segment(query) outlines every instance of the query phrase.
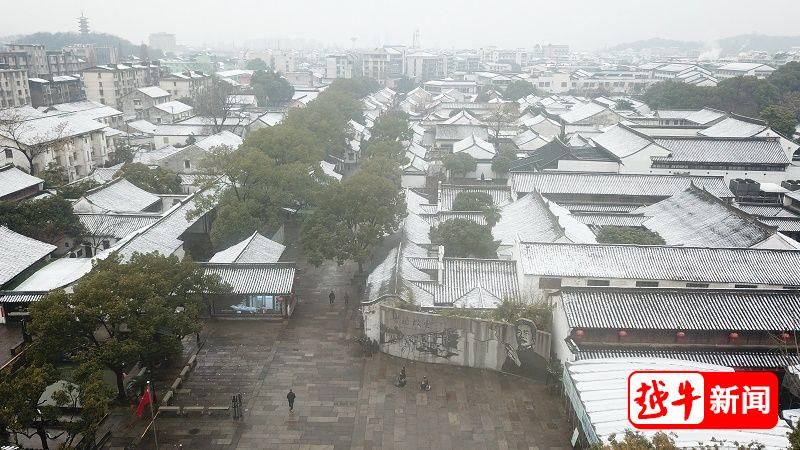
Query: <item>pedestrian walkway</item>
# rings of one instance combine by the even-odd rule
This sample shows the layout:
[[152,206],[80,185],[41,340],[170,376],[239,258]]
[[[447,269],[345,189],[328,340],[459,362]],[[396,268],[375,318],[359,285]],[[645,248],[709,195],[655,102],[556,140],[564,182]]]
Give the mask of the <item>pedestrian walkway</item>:
[[[357,335],[357,293],[350,286],[353,267],[328,263],[317,269],[299,261],[301,276],[298,289],[299,306],[288,323],[252,321],[211,321],[206,328],[207,343],[198,356],[198,366],[177,395],[176,404],[229,404],[231,395],[240,391],[244,398],[244,417],[240,420],[215,417],[163,417],[158,419],[159,447],[170,449],[179,444],[185,449],[334,449],[559,448],[567,448],[569,436],[557,399],[545,393],[544,387],[527,380],[494,372],[450,366],[414,363],[383,355],[365,358],[352,338]],[[408,369],[408,385],[401,389],[392,384],[403,363]],[[286,394],[291,387],[297,395],[294,414],[289,414]],[[429,392],[420,392],[416,383],[426,374],[434,388]],[[333,308],[328,303],[328,293],[332,288],[337,295]],[[351,289],[349,309],[343,303],[345,289]],[[153,448],[152,437],[148,437],[139,448]]]

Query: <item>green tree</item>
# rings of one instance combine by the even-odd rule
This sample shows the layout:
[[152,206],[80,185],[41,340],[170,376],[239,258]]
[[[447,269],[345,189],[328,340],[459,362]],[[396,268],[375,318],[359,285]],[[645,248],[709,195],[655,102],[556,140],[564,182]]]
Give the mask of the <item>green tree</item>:
[[654,245],[664,245],[665,242],[658,233],[652,231],[644,228],[640,228],[616,226],[603,226],[597,234],[596,238],[599,243],[616,244]]
[[134,153],[133,149],[127,142],[123,141],[119,141],[116,146],[114,154],[114,162],[117,164],[121,163],[126,164],[132,162],[134,157]]
[[402,171],[397,159],[381,155],[374,156],[362,162],[360,166],[360,171],[380,176],[389,180],[399,189],[401,185],[402,175]]
[[761,118],[767,122],[770,127],[785,136],[791,138],[794,136],[797,123],[797,119],[795,113],[791,110],[784,106],[778,105],[769,105],[761,111]]
[[628,430],[623,434],[623,439],[618,441],[616,434],[609,435],[608,444],[604,445],[594,446],[593,449],[598,450],[676,450],[679,448],[675,443],[674,434],[669,434],[662,432],[655,433],[651,439],[638,432]]
[[46,169],[40,171],[37,175],[40,178],[44,180],[45,189],[53,189],[64,185],[68,180],[67,172],[64,168],[56,163],[52,162],[48,164]]
[[443,162],[444,167],[452,174],[461,175],[466,178],[467,173],[477,170],[477,161],[469,154],[461,152],[461,153],[450,154],[444,157]]
[[116,253],[97,262],[94,268],[75,285],[73,294],[55,290],[30,307],[30,329],[34,337],[33,350],[37,357],[47,361],[59,360],[68,355],[80,364],[107,368],[115,373],[118,399],[125,398],[124,373],[137,362],[150,366],[180,352],[182,337],[200,330],[198,293],[224,293],[227,289],[219,283],[217,278],[205,275],[202,269],[187,259],[180,262],[176,256],[166,257],[154,254],[134,254],[126,264]]
[[83,196],[86,192],[101,185],[91,177],[83,180],[62,186],[58,189],[59,193],[66,199],[77,199]]
[[405,76],[404,76],[396,80],[394,90],[401,94],[406,94],[419,86],[416,80]]
[[494,241],[490,228],[468,219],[450,219],[430,229],[430,239],[433,244],[444,246],[446,256],[450,257],[475,258],[497,258],[496,252],[500,241]]
[[[302,160],[293,161],[281,152],[279,146],[274,147],[277,153],[270,154],[251,143],[237,150],[223,146],[213,148],[203,162],[203,167],[207,175],[206,183],[215,185],[197,196],[198,208],[190,214],[195,215],[217,208],[217,217],[212,224],[211,235],[212,241],[217,248],[237,242],[257,230],[265,231],[279,224],[284,208],[303,209],[311,205],[321,186],[313,174],[322,172],[318,161],[312,164]],[[276,158],[281,159],[285,164],[276,164]]]
[[0,394],[4,400],[0,404],[0,422],[4,423],[14,434],[22,434],[28,437],[34,436],[27,433],[28,429],[34,429],[35,434],[39,436],[43,450],[49,448],[46,422],[57,418],[58,412],[55,407],[42,405],[39,400],[45,389],[51,384],[58,380],[57,373],[53,366],[49,365],[31,365],[24,367],[17,375],[5,375],[0,382]]
[[408,122],[408,115],[401,111],[391,111],[381,115],[376,121],[371,130],[371,140],[382,141],[401,141],[410,139],[411,133]]
[[364,156],[368,158],[379,157],[391,159],[399,161],[405,158],[405,147],[400,142],[394,141],[388,141],[371,139],[364,146],[363,152]]
[[462,191],[457,194],[450,208],[454,211],[466,211],[481,212],[484,216],[489,227],[494,227],[501,217],[501,209],[495,204],[490,194],[484,192]]
[[616,101],[615,109],[617,110],[626,111],[632,110],[634,106],[632,102],[626,99],[621,99]]
[[34,239],[54,244],[66,236],[79,237],[86,233],[84,228],[73,211],[71,202],[58,195],[45,198],[15,202],[0,202],[0,225],[4,225],[16,232]]
[[258,70],[252,75],[250,84],[255,93],[260,107],[261,106],[276,105],[283,104],[291,100],[294,94],[294,88],[286,79],[276,72],[264,70]]
[[494,205],[491,195],[485,192],[469,191],[462,191],[457,194],[452,203],[451,208],[454,211],[481,211]]
[[532,83],[522,80],[517,80],[508,85],[508,86],[504,92],[504,99],[511,101],[516,101],[529,95],[538,93],[535,87]]
[[513,164],[517,159],[515,150],[505,145],[501,145],[492,161],[492,171],[499,176],[504,178]]
[[246,66],[246,70],[262,71],[266,71],[268,67],[267,63],[263,59],[259,58],[255,58],[247,61]]
[[286,125],[280,125],[272,127],[264,128],[248,134],[241,148],[255,148],[262,152],[279,165],[301,162],[311,165],[318,164],[325,156],[325,152],[313,134],[304,129]]
[[361,171],[340,183],[331,185],[320,195],[319,206],[312,214],[305,219],[300,232],[300,238],[305,254],[310,262],[318,266],[325,260],[336,260],[340,265],[350,259],[358,264],[359,273],[363,272],[363,265],[383,239],[397,230],[406,212],[406,206],[403,195],[395,184],[387,178],[365,171]]
[[793,424],[791,432],[787,435],[791,446],[791,450],[800,450],[800,424]]
[[146,165],[139,163],[130,163],[124,165],[113,177],[122,177],[131,183],[146,191],[157,194],[181,194],[182,192],[180,175],[161,167],[151,168]]

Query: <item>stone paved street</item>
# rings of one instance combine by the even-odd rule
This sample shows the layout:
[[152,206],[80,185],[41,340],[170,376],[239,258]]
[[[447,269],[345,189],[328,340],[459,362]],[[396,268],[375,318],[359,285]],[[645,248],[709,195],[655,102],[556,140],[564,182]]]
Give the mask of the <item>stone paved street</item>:
[[[213,321],[207,324],[207,342],[198,356],[198,366],[178,393],[174,405],[228,405],[232,394],[240,392],[244,395],[245,417],[239,421],[224,417],[159,417],[158,422],[159,448],[176,449],[179,443],[185,449],[347,449],[352,448],[421,449],[472,448],[569,448],[569,433],[557,398],[547,394],[543,385],[495,372],[449,366],[414,363],[383,355],[364,358],[352,340],[357,326],[356,294],[351,292],[349,309],[343,305],[344,293],[350,286],[351,268],[328,263],[319,269],[303,266],[298,293],[301,303],[289,323],[242,320]],[[407,367],[409,383],[403,390],[394,386],[391,381],[404,363]],[[298,394],[294,414],[289,414],[285,395],[290,387]],[[415,385],[424,374],[429,377],[434,390],[421,393]],[[333,288],[338,297],[333,308],[328,305],[327,292]],[[149,435],[139,448],[155,448]]]

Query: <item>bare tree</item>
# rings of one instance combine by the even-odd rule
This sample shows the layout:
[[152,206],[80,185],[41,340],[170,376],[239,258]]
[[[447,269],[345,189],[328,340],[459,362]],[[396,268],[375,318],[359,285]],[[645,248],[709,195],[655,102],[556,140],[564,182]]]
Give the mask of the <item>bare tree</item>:
[[210,86],[200,91],[196,99],[194,107],[195,112],[200,116],[211,118],[212,135],[223,131],[225,125],[234,125],[234,131],[240,121],[237,116],[234,120],[235,113],[234,108],[236,105],[233,95],[237,92],[234,86],[216,76],[212,76],[212,82]]
[[[38,124],[34,122],[42,118],[28,113],[21,109],[8,109],[0,112],[0,137],[4,146],[20,152],[28,160],[30,174],[35,174],[36,168],[33,161],[41,155],[51,152],[57,152],[64,147],[68,139],[66,133],[68,125],[66,121],[54,123],[49,119]],[[44,130],[42,125],[50,127]]]
[[489,114],[485,116],[484,120],[490,125],[491,130],[493,130],[495,143],[499,143],[500,139],[500,132],[511,123],[519,117],[519,111],[516,102],[498,104],[497,108]]

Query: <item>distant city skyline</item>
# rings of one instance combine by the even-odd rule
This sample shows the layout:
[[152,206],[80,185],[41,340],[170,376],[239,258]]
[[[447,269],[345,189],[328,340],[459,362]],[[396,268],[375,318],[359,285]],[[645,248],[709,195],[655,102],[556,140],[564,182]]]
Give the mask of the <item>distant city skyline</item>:
[[121,14],[118,3],[98,0],[74,0],[58,1],[35,0],[4,5],[5,20],[0,19],[0,24],[7,35],[20,35],[43,31],[78,31],[77,18],[84,12],[92,31],[116,34],[137,44],[147,43],[150,32],[176,33],[179,44],[194,46],[240,45],[248,41],[276,39],[287,40],[302,39],[345,48],[352,46],[351,38],[356,38],[356,47],[372,47],[387,44],[410,45],[414,31],[419,28],[422,46],[433,48],[473,48],[492,45],[510,48],[529,48],[537,44],[567,44],[579,51],[597,50],[622,43],[656,37],[709,43],[728,36],[751,33],[771,35],[798,35],[791,18],[800,16],[800,2],[785,0],[763,0],[759,2],[740,0],[712,0],[666,4],[628,0],[611,0],[607,2],[537,2],[514,0],[487,3],[474,0],[428,2],[417,0],[389,4],[365,0],[342,0],[335,2],[316,0],[299,0],[289,3],[263,3],[256,0],[235,0],[224,5],[208,0],[164,2],[141,0],[128,5]]

